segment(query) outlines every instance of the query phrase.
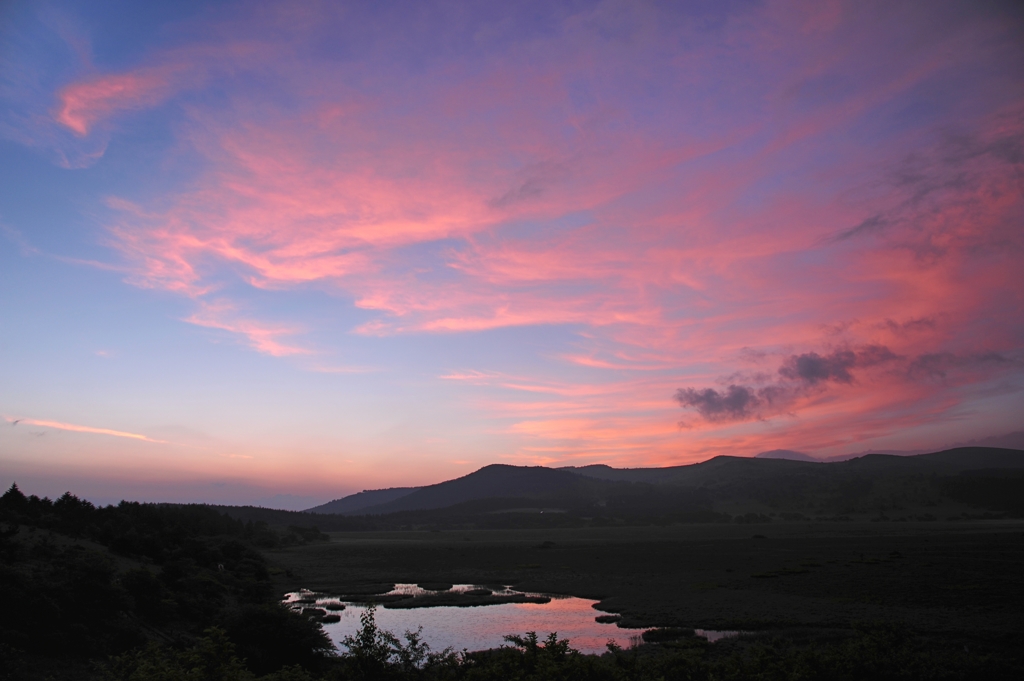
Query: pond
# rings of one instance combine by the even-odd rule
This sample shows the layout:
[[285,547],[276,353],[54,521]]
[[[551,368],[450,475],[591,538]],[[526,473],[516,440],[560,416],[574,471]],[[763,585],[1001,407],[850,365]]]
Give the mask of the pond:
[[[434,652],[450,647],[456,651],[489,649],[501,646],[505,635],[535,631],[542,640],[551,632],[557,632],[559,639],[569,639],[571,647],[587,654],[600,654],[607,651],[607,642],[612,641],[624,648],[638,643],[642,630],[621,629],[613,623],[598,623],[594,618],[605,614],[593,609],[597,601],[579,598],[519,592],[508,588],[491,588],[462,584],[442,592],[425,590],[413,584],[399,584],[382,598],[374,597],[385,602],[377,607],[375,617],[378,626],[400,636],[406,631],[415,631],[422,626],[422,638]],[[343,638],[356,632],[360,625],[360,617],[369,606],[362,598],[336,598],[309,592],[297,592],[286,595],[285,603],[297,608],[320,608],[340,600],[345,606],[343,610],[330,610],[330,614],[339,616],[338,622],[324,622],[323,628],[339,649]],[[436,605],[421,608],[418,603],[445,602],[473,602],[516,598],[532,599],[536,602],[503,602],[473,606]]]

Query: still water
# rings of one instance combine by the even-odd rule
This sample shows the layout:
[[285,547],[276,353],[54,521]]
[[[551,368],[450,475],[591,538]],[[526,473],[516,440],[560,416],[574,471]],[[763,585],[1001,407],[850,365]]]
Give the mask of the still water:
[[[559,639],[569,639],[571,647],[587,654],[600,654],[606,652],[609,640],[624,648],[637,643],[642,630],[619,629],[614,623],[597,623],[594,617],[603,614],[592,607],[597,601],[571,597],[551,596],[549,603],[509,603],[468,607],[442,606],[405,609],[389,609],[378,605],[375,615],[376,625],[401,637],[405,631],[415,631],[422,626],[422,638],[434,652],[450,647],[457,651],[465,649],[470,651],[496,648],[504,643],[503,637],[508,634],[522,635],[534,630],[542,640],[551,632],[557,632]],[[331,613],[340,616],[340,621],[323,624],[323,628],[340,650],[345,650],[339,645],[345,636],[354,635],[360,625],[360,615],[366,611],[367,606],[342,600],[345,610]],[[427,593],[415,585],[399,583],[389,595],[404,594],[419,596]],[[300,598],[314,596],[308,592],[288,594],[284,602],[294,604]],[[315,594],[317,604],[306,607],[318,607],[339,599]],[[455,585],[451,591],[464,592],[478,587],[471,585]],[[521,592],[506,589],[493,591],[497,595],[513,595]]]

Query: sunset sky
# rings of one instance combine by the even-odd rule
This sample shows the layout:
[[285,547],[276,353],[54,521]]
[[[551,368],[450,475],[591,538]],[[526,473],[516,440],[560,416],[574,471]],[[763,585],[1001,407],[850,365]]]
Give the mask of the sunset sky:
[[1024,14],[1015,2],[639,2],[14,2],[0,4],[0,484],[51,497],[68,489],[103,504],[123,498],[305,507],[366,488],[427,484],[466,474],[487,463],[640,466],[673,465],[784,447],[824,457],[868,450],[936,448],[1022,429],[1024,410]]

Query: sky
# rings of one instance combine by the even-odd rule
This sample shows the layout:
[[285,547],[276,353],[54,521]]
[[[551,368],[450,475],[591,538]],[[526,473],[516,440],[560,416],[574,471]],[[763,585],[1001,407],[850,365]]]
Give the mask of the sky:
[[68,490],[102,504],[127,499],[257,504],[300,509],[362,489],[429,484],[469,473],[486,464],[664,466],[786,447],[824,457],[869,450],[930,450],[1022,429],[1024,417],[1024,14],[1015,3],[974,1],[642,2],[76,2],[15,0],[0,4],[0,484],[51,497]]

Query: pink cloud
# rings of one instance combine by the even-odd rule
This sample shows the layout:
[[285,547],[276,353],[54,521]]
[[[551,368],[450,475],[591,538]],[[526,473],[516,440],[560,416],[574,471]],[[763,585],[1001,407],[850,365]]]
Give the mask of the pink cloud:
[[164,440],[153,439],[140,434],[103,428],[99,428],[55,421],[26,418],[13,419],[9,417],[5,417],[7,421],[13,425],[23,424],[81,433],[108,435],[116,437],[132,439],[159,444],[167,444]]
[[151,68],[132,72],[99,76],[85,81],[78,81],[67,86],[58,93],[59,104],[54,116],[56,120],[80,136],[86,136],[96,122],[120,111],[152,107],[167,99],[173,92],[173,79],[176,74],[172,68]]
[[[300,327],[241,318],[227,290],[326,290],[371,315],[352,329],[357,334],[469,333],[541,325],[573,327],[579,342],[550,358],[588,374],[582,380],[510,377],[485,367],[445,375],[486,394],[479,407],[508,420],[504,430],[525,442],[522,451],[596,452],[666,461],[777,438],[767,421],[796,423],[785,436],[821,446],[838,446],[832,431],[843,421],[867,433],[928,422],[958,402],[906,377],[913,358],[1002,353],[1019,348],[1020,328],[997,318],[1023,308],[1017,263],[1021,249],[1020,102],[998,100],[1003,111],[984,115],[954,101],[948,119],[968,121],[956,135],[933,122],[907,133],[866,133],[876,118],[942,78],[962,83],[992,55],[965,49],[999,29],[984,23],[912,44],[899,36],[917,24],[857,14],[852,3],[771,4],[731,19],[713,41],[640,5],[613,16],[597,11],[569,17],[556,32],[474,60],[425,64],[416,74],[377,55],[324,66],[293,55],[271,65],[232,43],[223,48],[272,85],[276,98],[253,86],[233,88],[228,104],[193,102],[181,135],[203,162],[195,179],[169,195],[137,204],[114,198],[110,242],[124,257],[132,284],[180,293],[196,301],[188,322],[237,334],[257,351],[280,357],[310,352],[283,339],[301,334]],[[880,344],[905,359],[902,375],[890,364],[857,371],[855,380],[792,390],[775,406],[713,423],[691,419],[684,438],[671,397],[679,387],[721,392],[731,385],[776,386],[784,358]],[[116,112],[156,105],[212,69],[213,48],[198,45],[187,58],[154,58],[153,64],[189,64],[187,78],[169,66],[148,67],[71,84],[60,93],[59,122],[81,135]],[[960,365],[946,375],[950,386],[981,385],[995,374],[991,368]],[[315,23],[302,20],[272,52],[284,56]],[[935,319],[916,334],[898,333],[886,320]],[[764,364],[751,367],[737,359],[746,347],[762,352]],[[691,52],[679,47],[681,34],[697,45]],[[700,444],[681,453],[682,440]]]
[[272,325],[238,317],[234,308],[230,303],[224,301],[202,302],[198,310],[183,321],[203,327],[218,329],[244,336],[250,346],[256,351],[278,357],[313,354],[311,350],[293,345],[282,343],[277,339],[283,336],[290,336],[299,333],[300,329],[284,325]]

